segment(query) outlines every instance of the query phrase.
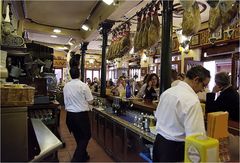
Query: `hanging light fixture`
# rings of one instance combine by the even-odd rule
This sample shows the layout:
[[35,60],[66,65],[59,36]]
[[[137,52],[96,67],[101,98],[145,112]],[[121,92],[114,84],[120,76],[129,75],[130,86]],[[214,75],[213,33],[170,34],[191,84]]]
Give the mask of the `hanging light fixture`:
[[185,52],[188,52],[189,50],[189,46],[191,39],[192,36],[186,36],[182,34],[182,30],[176,30],[176,34],[178,39],[178,41],[180,45],[181,48],[182,46],[182,50]]
[[111,5],[114,1],[115,0],[104,0],[102,1],[108,5]]
[[87,24],[83,24],[81,28],[86,31],[88,31],[90,29],[88,25]]
[[92,57],[90,60],[89,58],[89,63],[92,64],[94,63],[94,59]]
[[61,33],[61,30],[59,29],[54,29],[53,32],[56,33]]

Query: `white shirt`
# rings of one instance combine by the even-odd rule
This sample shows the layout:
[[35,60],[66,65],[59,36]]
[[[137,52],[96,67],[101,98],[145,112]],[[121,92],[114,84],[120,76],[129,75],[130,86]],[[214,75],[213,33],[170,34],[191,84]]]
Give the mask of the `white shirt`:
[[89,111],[88,101],[94,100],[93,99],[93,97],[89,87],[86,83],[84,83],[78,79],[72,79],[70,82],[66,83],[63,89],[64,99],[65,106],[65,110],[69,111],[70,112],[78,112]]
[[156,129],[157,133],[161,135],[168,140],[184,142],[185,137],[194,134],[205,134],[205,129],[203,115],[200,103],[198,97],[194,91],[186,82],[180,81],[176,86],[172,87],[167,90],[160,96],[160,100],[156,111],[155,116],[157,119]]
[[176,80],[171,83],[171,87],[175,86],[182,80]]

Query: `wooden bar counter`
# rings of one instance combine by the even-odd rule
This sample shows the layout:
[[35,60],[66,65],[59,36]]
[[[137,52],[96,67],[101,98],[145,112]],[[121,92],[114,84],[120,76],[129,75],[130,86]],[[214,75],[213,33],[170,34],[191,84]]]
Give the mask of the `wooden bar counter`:
[[[154,102],[146,101],[145,101],[142,99],[137,98],[135,99],[134,98],[130,99],[130,100],[133,105],[133,109],[134,108],[140,111],[145,111],[153,114],[153,111],[155,111],[157,107],[158,104]],[[239,135],[239,122],[234,121],[230,120],[228,121],[228,125],[229,133],[230,133],[234,135]],[[120,100],[120,97],[116,96],[108,95],[107,94],[106,99],[111,100],[115,99],[113,98],[119,98]],[[123,98],[123,102],[125,99],[125,101],[129,99]]]

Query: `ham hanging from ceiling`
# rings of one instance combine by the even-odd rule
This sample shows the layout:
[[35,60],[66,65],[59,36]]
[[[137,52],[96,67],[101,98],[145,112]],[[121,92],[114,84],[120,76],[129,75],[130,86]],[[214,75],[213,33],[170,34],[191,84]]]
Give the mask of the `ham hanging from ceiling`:
[[136,32],[134,38],[134,50],[135,54],[139,49],[138,48],[138,37],[140,32],[141,22],[141,16],[142,18],[141,14],[137,14],[137,25]]
[[191,36],[198,33],[196,32],[200,31],[199,30],[201,26],[201,20],[200,11],[198,5],[199,4],[195,1],[192,6],[189,5],[184,5],[185,3],[187,4],[187,1],[182,1],[181,0],[182,6],[188,6],[183,8],[185,8],[183,14],[183,18],[182,27],[183,31],[182,34],[186,36]]
[[195,2],[195,0],[180,0],[180,4],[181,4],[184,10],[187,10],[193,6]]
[[137,43],[136,46],[136,50],[138,51],[143,49],[142,46],[142,40],[144,29],[146,22],[146,15],[144,12],[143,17],[141,23],[140,31],[139,32],[136,43]]
[[221,25],[221,15],[219,7],[219,4],[217,4],[216,7],[210,7],[209,14],[209,18],[208,22],[210,33],[214,33],[214,32],[218,31]]
[[227,27],[235,22],[239,16],[239,2],[238,2],[234,0],[224,0],[214,1],[215,2],[213,6],[212,2],[213,3],[213,0],[212,1],[210,4],[208,3],[210,5],[209,16],[209,27],[210,33],[214,33],[218,31],[221,27],[223,28],[227,28]]
[[144,49],[148,48],[148,33],[151,21],[151,11],[149,11],[147,15],[146,21],[144,29],[142,36],[142,49]]
[[233,25],[235,21],[235,19],[236,21],[239,16],[239,2],[238,2],[234,0],[222,0],[219,4],[219,6],[221,14],[221,22],[222,26],[224,29],[231,25],[232,23]]
[[152,21],[149,28],[148,35],[148,46],[150,47],[154,45],[159,41],[161,36],[160,31],[161,33],[160,28],[160,23],[158,18],[158,14],[159,6],[160,1],[156,4],[155,9],[155,10],[152,17],[153,17]]
[[123,36],[121,43],[120,52],[119,57],[121,57],[125,55],[126,53],[130,51],[131,47],[130,32],[130,24],[125,24]]

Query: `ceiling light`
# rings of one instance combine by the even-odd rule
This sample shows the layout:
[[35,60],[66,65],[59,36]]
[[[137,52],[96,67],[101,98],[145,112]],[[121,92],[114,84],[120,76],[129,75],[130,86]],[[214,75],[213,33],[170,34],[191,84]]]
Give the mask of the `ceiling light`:
[[94,63],[94,59],[89,59],[89,63],[92,64]]
[[67,50],[68,48],[64,46],[63,47],[59,47],[56,49],[61,50]]
[[59,37],[55,35],[50,35],[50,37],[55,38]]
[[54,29],[53,32],[57,33],[61,33],[61,30],[59,29]]
[[89,26],[85,24],[83,24],[81,28],[86,31],[90,30],[89,29]]
[[102,1],[108,5],[111,5],[114,1],[115,0],[104,0]]

